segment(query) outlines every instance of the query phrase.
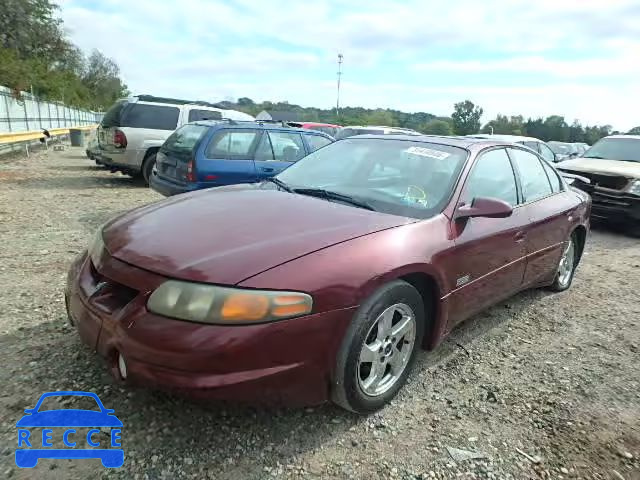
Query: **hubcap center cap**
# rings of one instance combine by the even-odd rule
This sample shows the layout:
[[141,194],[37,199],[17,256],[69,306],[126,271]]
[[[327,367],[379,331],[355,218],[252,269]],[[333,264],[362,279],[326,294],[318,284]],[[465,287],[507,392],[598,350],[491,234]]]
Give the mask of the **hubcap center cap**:
[[384,348],[384,355],[387,356],[387,357],[392,355],[393,351],[393,347],[391,343],[387,343]]

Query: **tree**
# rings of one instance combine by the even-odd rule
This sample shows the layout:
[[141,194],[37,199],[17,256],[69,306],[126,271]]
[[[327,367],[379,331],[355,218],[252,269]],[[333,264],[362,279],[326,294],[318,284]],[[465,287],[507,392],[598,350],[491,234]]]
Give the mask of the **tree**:
[[524,120],[522,116],[514,116],[508,117],[504,115],[498,114],[496,119],[490,121],[482,128],[482,133],[488,133],[512,135],[523,135],[524,129]]
[[446,121],[437,119],[433,119],[425,123],[419,127],[419,131],[426,134],[431,135],[443,135],[445,136],[452,135],[452,129],[450,124]]
[[638,126],[631,129],[627,132],[627,135],[640,135],[640,126]]
[[389,110],[377,109],[365,115],[363,122],[366,125],[395,126],[394,116]]
[[93,99],[96,105],[101,107],[106,108],[112,104],[119,98],[127,94],[127,88],[122,82],[119,76],[119,67],[112,59],[108,58],[95,49],[88,58],[86,64],[82,78],[82,82],[89,91],[93,93]]
[[465,100],[464,102],[456,103],[454,106],[454,112],[452,116],[455,133],[459,135],[467,135],[477,133],[480,129],[480,119],[484,110],[478,106],[476,106],[469,100]]

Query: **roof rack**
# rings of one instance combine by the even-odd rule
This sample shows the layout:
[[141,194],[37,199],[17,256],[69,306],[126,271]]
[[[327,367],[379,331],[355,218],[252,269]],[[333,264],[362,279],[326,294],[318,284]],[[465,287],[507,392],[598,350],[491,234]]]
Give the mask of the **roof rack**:
[[224,109],[217,104],[214,104],[209,102],[198,100],[195,101],[191,100],[178,99],[166,97],[159,97],[151,95],[145,94],[140,95],[134,95],[133,97],[141,101],[149,102],[154,103],[165,103],[179,105],[183,105],[190,104],[210,107]]

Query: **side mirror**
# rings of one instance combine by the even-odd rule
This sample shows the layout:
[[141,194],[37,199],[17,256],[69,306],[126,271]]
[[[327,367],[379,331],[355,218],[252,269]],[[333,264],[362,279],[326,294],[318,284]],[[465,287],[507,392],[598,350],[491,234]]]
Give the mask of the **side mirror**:
[[455,220],[478,217],[493,218],[506,218],[512,215],[513,209],[511,205],[499,199],[484,197],[477,197],[472,201],[471,205],[467,205],[463,204],[458,207],[454,216]]

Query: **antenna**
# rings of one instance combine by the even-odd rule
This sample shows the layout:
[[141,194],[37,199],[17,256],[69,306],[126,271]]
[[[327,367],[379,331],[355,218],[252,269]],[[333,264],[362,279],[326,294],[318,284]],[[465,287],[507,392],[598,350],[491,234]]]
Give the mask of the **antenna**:
[[336,113],[337,118],[339,115],[340,92],[340,87],[342,72],[343,55],[340,52],[338,55],[338,62],[337,83],[337,92]]

